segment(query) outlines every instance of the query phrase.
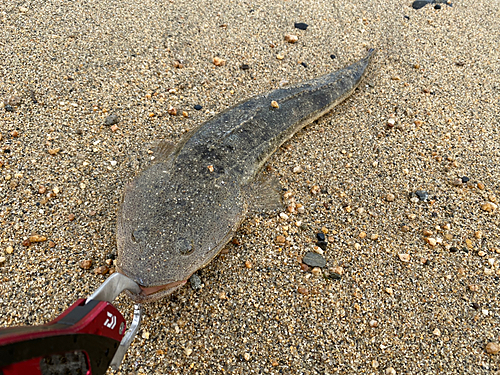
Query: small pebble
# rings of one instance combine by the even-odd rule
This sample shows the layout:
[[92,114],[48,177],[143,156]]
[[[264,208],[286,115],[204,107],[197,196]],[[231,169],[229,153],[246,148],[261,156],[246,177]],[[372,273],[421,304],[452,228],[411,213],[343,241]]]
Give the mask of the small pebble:
[[322,271],[321,268],[317,267],[314,267],[311,271],[311,272],[314,276],[318,276],[317,277],[322,275]]
[[462,183],[466,183],[471,179],[468,177],[465,176],[461,177],[461,179]]
[[202,282],[199,276],[195,273],[189,278],[189,281],[192,289],[196,291],[200,289],[201,289],[202,283]]
[[44,236],[38,235],[34,234],[36,235],[32,235],[29,237],[29,241],[33,243],[42,242],[46,241],[48,239]]
[[197,110],[201,110],[203,107],[202,106],[197,104],[197,105],[194,106],[194,109]]
[[301,30],[306,30],[308,28],[308,24],[304,23],[296,23],[295,22],[294,27]]
[[6,258],[4,256],[0,256],[0,265],[2,265],[6,262]]
[[326,241],[326,238],[325,233],[321,232],[320,232],[316,234],[317,240],[320,241]]
[[245,361],[249,361],[250,359],[250,354],[246,352],[246,353],[243,354],[243,357]]
[[243,70],[249,70],[250,68],[251,67],[247,64],[242,64],[241,66],[240,64],[240,69]]
[[292,43],[292,44],[297,42],[298,41],[298,37],[296,35],[290,34],[286,34],[284,38],[286,42],[291,43]]
[[434,238],[428,237],[430,238],[426,238],[426,242],[431,246],[433,247],[437,245],[437,240]]
[[276,238],[276,242],[280,244],[284,244],[286,240],[284,236],[280,235],[279,234]]
[[325,267],[326,263],[326,261],[323,256],[317,253],[313,252],[309,252],[303,257],[302,262],[304,263],[311,267],[317,267],[321,268]]
[[224,66],[226,62],[225,60],[218,57],[214,57],[213,60],[213,64],[216,66]]
[[409,262],[410,260],[410,256],[409,254],[401,253],[399,254],[398,255],[399,259],[404,262]]
[[435,4],[434,9],[438,10],[441,9],[441,5],[439,4]]
[[423,191],[417,190],[415,193],[421,202],[422,201],[426,201],[428,198],[428,193],[425,191]]
[[5,107],[4,107],[7,112],[14,112],[14,109],[11,105],[7,104],[6,103]]
[[8,246],[5,250],[6,253],[8,254],[12,254],[14,250],[12,246]]
[[495,203],[491,202],[486,202],[481,205],[482,210],[488,212],[495,212],[498,207]]
[[109,271],[109,270],[108,266],[103,265],[98,267],[94,270],[94,272],[95,274],[100,275],[104,275],[108,273]]
[[247,260],[246,262],[245,260],[245,267],[248,269],[252,269],[253,267],[253,265],[251,261]]
[[315,244],[324,251],[326,251],[328,244],[326,241],[319,241]]
[[271,104],[272,107],[275,108],[279,108],[279,104],[275,101],[272,101]]
[[108,116],[107,116],[105,120],[105,124],[106,126],[110,126],[118,124],[120,120],[118,116],[116,114],[112,114]]
[[305,295],[309,294],[309,292],[307,288],[302,287],[298,287],[297,292],[298,290],[298,293]]
[[293,173],[299,173],[303,172],[303,168],[300,166],[295,166],[293,169]]
[[332,268],[331,267],[330,271],[339,275],[343,275],[344,274],[344,270],[343,267],[339,266],[337,266]]
[[485,348],[487,353],[490,354],[495,355],[499,353],[500,351],[500,346],[498,343],[494,342],[489,342],[486,346]]
[[394,194],[390,193],[388,193],[385,198],[387,200],[385,201],[392,202],[396,199],[395,198]]
[[439,336],[437,337],[441,336],[441,331],[437,328],[435,329],[434,329],[432,333],[436,336]]
[[369,324],[370,326],[370,327],[374,328],[378,327],[379,324],[377,320],[370,320]]
[[282,212],[279,214],[279,215],[281,219],[286,220],[290,219],[289,218],[289,217],[286,213]]
[[190,356],[192,354],[193,350],[190,348],[185,348],[184,352],[186,356]]
[[394,368],[390,367],[388,367],[385,371],[386,375],[396,375],[396,370]]
[[170,107],[167,111],[170,115],[175,116],[177,115],[177,111],[176,108],[172,107]]
[[86,259],[88,260],[82,260],[79,265],[80,265],[81,268],[86,270],[90,269],[92,265],[92,260],[90,259]]

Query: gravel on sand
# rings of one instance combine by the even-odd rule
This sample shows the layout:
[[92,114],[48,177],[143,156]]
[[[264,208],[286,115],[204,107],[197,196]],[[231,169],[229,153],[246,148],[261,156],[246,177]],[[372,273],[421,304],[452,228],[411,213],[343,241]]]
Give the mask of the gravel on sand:
[[[167,299],[145,305],[145,320],[119,371],[123,374],[464,374],[488,374],[500,372],[499,337],[500,218],[497,206],[500,193],[500,63],[498,1],[454,1],[452,6],[411,8],[411,1],[197,1],[17,1],[7,0],[0,3],[0,327],[41,324],[55,318],[76,299],[90,295],[114,269],[116,213],[125,184],[150,162],[152,148],[161,140],[178,141],[182,135],[219,112],[251,96],[341,68],[363,56],[370,47],[378,49],[367,76],[355,93],[330,113],[298,133],[272,156],[265,169],[283,185],[286,210],[249,215],[223,253],[199,273],[199,288],[185,287]],[[337,277],[327,277],[327,269],[311,272],[301,268],[301,259],[316,246]],[[124,295],[115,304],[130,322],[133,305]],[[315,245],[317,232],[324,232],[328,245],[323,251]],[[426,192],[425,200],[414,192]],[[284,36],[295,35],[291,44]],[[304,31],[295,24],[308,24]]]

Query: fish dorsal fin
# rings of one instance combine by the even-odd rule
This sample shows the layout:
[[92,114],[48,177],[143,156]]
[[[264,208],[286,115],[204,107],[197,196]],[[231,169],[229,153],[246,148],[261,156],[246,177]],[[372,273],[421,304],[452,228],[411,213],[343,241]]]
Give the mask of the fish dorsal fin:
[[251,213],[258,213],[269,212],[275,210],[283,210],[283,205],[281,197],[281,193],[282,189],[279,181],[276,177],[266,174],[261,173],[257,178],[257,179],[245,187],[245,191],[246,201],[248,205],[248,211]]

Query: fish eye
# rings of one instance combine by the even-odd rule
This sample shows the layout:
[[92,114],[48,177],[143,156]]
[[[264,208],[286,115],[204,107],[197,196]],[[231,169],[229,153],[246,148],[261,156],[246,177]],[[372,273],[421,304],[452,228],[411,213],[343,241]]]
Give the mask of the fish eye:
[[133,243],[137,243],[141,242],[142,238],[142,231],[138,230],[134,230],[131,234],[131,240]]
[[177,249],[180,254],[185,255],[189,255],[193,253],[194,251],[194,247],[192,241],[191,241],[187,239],[181,239],[177,241],[176,246]]

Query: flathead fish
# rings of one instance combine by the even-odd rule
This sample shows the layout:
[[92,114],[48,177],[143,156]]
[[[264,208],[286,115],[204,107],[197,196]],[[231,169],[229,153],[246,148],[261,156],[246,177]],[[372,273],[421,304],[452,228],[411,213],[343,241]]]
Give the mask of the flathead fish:
[[366,57],[341,70],[304,82],[259,95],[226,110],[195,129],[174,147],[164,143],[160,146],[154,163],[143,171],[126,186],[117,221],[118,270],[138,283],[143,291],[138,295],[129,295],[137,302],[153,301],[168,295],[186,283],[192,274],[209,263],[230,240],[247,213],[247,190],[254,181],[261,167],[274,151],[300,129],[328,112],[352,93],[363,77],[373,54],[371,49]]

